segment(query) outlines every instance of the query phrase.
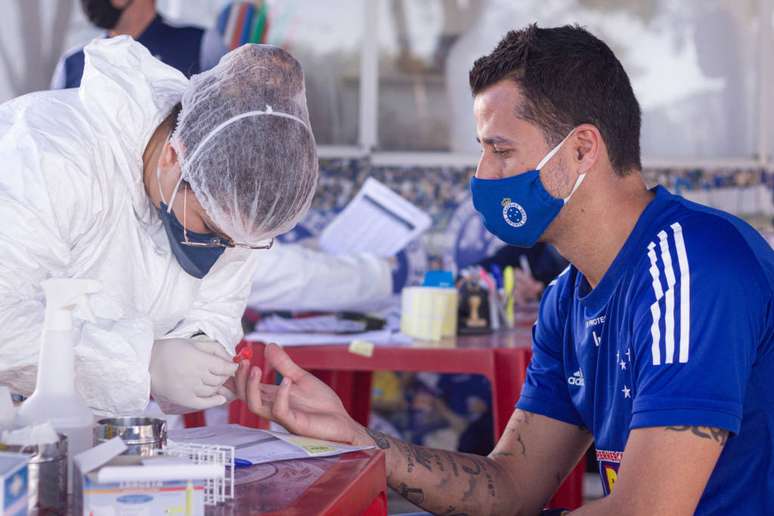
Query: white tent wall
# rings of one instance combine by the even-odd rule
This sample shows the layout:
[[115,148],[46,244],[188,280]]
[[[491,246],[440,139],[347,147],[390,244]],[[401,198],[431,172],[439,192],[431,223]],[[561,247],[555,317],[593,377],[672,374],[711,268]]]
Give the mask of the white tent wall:
[[[475,165],[477,158],[465,75],[473,58],[490,50],[506,29],[535,20],[542,26],[579,22],[608,41],[624,62],[643,107],[643,158],[646,166],[663,168],[768,166],[774,131],[774,107],[770,101],[772,0],[526,0],[518,3],[498,0],[269,0],[273,23],[268,42],[283,45],[298,54],[307,71],[311,115],[323,157],[369,156],[381,165]],[[74,45],[81,44],[98,34],[83,17],[78,0],[0,0],[0,102],[24,93],[47,88],[58,57]],[[210,27],[226,0],[158,0],[158,8],[170,20]],[[441,42],[451,29],[461,32],[448,50],[446,64],[432,64]]]

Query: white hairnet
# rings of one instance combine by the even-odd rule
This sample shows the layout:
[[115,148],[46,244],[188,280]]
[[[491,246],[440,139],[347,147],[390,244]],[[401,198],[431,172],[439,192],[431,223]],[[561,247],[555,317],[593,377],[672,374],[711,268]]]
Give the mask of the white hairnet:
[[238,48],[225,55],[214,69],[192,77],[190,86],[182,97],[182,107],[171,142],[178,153],[182,171],[181,179],[188,182],[203,208],[218,228],[237,243],[255,244],[288,231],[303,217],[309,207],[315,190],[318,174],[316,147],[308,116],[302,67],[286,50],[274,46],[250,44]]

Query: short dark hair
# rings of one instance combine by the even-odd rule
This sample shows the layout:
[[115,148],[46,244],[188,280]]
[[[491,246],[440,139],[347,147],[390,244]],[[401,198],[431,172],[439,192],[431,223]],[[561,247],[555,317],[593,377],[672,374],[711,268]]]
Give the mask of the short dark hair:
[[641,170],[640,149],[641,112],[628,77],[621,64],[609,47],[582,27],[569,25],[553,28],[538,28],[535,23],[521,30],[509,32],[491,53],[476,60],[469,74],[470,87],[474,96],[503,79],[511,79],[517,83],[525,99],[523,107],[516,115],[541,127],[548,143],[556,144],[574,127],[584,123],[592,124],[598,128],[607,146],[611,163],[617,175],[624,175],[633,169]]

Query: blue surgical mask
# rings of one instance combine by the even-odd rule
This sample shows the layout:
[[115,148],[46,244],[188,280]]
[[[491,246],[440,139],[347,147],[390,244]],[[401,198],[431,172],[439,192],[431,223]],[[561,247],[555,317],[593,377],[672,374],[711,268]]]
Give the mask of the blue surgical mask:
[[170,244],[171,250],[176,259],[185,272],[194,277],[201,279],[208,273],[225,250],[225,247],[192,247],[180,243],[186,241],[193,243],[209,244],[218,237],[212,233],[198,233],[185,229],[183,224],[177,219],[171,207],[183,177],[178,182],[168,206],[161,188],[158,168],[157,171],[157,180],[159,184],[159,190],[162,200],[158,209],[159,216],[162,222]]
[[508,244],[519,247],[532,247],[539,239],[582,183],[586,174],[580,174],[570,194],[564,199],[553,197],[544,187],[540,179],[540,169],[557,153],[572,131],[542,159],[535,169],[513,176],[501,179],[481,179],[473,177],[471,181],[472,200],[475,209],[480,215],[487,230]]

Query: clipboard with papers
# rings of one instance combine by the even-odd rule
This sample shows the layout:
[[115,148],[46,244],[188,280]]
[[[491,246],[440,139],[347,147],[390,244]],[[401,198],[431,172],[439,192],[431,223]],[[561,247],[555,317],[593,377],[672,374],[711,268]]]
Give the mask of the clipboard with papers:
[[366,252],[382,257],[394,256],[428,229],[433,224],[429,215],[375,179],[369,178],[355,197],[344,209],[322,232],[319,243],[322,250],[335,255]]

